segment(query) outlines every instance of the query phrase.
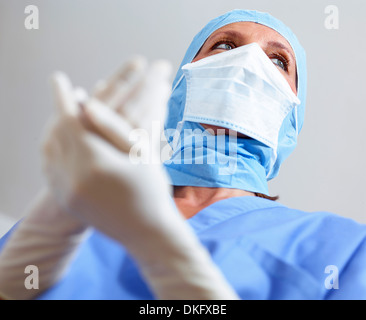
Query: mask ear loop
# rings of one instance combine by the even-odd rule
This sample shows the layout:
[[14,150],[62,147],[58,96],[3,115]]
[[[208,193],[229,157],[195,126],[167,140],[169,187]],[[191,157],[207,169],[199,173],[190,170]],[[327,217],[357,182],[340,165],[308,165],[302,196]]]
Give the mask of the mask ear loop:
[[184,77],[184,72],[176,83],[172,90],[173,93],[175,90],[182,81],[182,80]]
[[277,150],[278,146],[276,146],[276,149],[271,148],[272,150],[273,156],[271,158],[270,163],[269,165],[270,169],[267,174],[266,177],[268,182],[268,179],[269,181],[271,175],[272,175],[274,168],[274,166],[277,160]]
[[[177,126],[173,136],[172,145],[171,145],[173,152],[174,152],[179,144],[180,140],[181,133],[183,126],[184,121],[182,120],[177,123]],[[184,72],[175,85],[172,90],[173,93],[179,85],[182,81],[184,77]],[[185,114],[185,110],[184,108],[184,112]],[[183,117],[184,119],[184,115],[183,113]]]
[[296,136],[297,138],[299,133],[298,128],[298,107],[296,104],[295,108],[294,113],[295,111],[295,126],[296,128],[295,127],[296,132]]
[[[269,164],[270,169],[266,177],[267,179],[268,180],[270,176],[271,176],[274,169],[274,166],[276,162],[278,154],[277,153],[278,144],[277,146],[276,144],[276,148],[272,148],[273,154],[270,165]],[[298,105],[296,105],[293,110],[292,112],[295,119],[295,125],[296,141],[299,133],[298,126]]]
[[[298,126],[298,105],[295,105],[294,111],[295,115],[295,123],[296,129],[295,127],[296,133],[296,140],[297,138],[299,133]],[[297,95],[296,95],[298,98],[299,87],[298,70],[298,66],[297,64],[296,71],[296,85]],[[301,103],[300,99],[299,101],[299,105]]]

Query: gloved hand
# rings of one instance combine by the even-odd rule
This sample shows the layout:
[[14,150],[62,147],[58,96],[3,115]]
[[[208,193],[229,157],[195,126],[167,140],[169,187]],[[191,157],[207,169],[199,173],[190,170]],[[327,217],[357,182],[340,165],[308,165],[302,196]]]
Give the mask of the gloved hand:
[[[33,299],[57,282],[66,272],[71,261],[76,254],[79,245],[87,236],[89,232],[88,226],[79,219],[70,214],[61,208],[47,189],[41,191],[26,212],[2,250],[0,254],[0,298],[13,299]],[[109,103],[118,111],[118,102],[122,98],[121,93],[117,90],[122,82],[134,84],[140,77],[142,69],[138,67],[144,64],[144,60],[140,59],[126,64],[122,69],[102,85],[96,88],[95,96],[104,99],[115,99]],[[26,268],[31,265],[38,268],[38,279],[34,274],[34,289],[28,289],[25,284],[27,276]],[[83,89],[77,88],[73,92],[78,101],[87,100],[87,94]],[[72,113],[76,116],[77,110],[68,110]],[[119,92],[119,96],[114,95]]]
[[[63,276],[76,253],[79,245],[88,236],[88,231],[87,226],[71,215],[66,212],[62,211],[48,191],[44,190],[38,196],[27,212],[26,216],[19,224],[2,250],[0,254],[0,298],[21,300],[34,298],[57,282]],[[27,288],[25,284],[26,280],[29,275],[25,273],[26,268],[31,265],[38,268],[38,279],[36,274],[32,275],[33,284],[32,288]]]
[[[143,71],[133,85],[128,81],[122,85],[102,85],[97,94],[98,98],[93,98],[79,108],[70,83],[64,75],[58,74],[55,78],[55,86],[61,115],[51,127],[44,149],[44,165],[50,188],[61,206],[72,214],[122,243],[135,259],[152,290],[159,299],[236,299],[237,295],[232,290],[175,207],[170,194],[169,180],[159,164],[132,164],[130,160],[131,143],[128,139],[132,129],[137,128],[148,130],[151,126],[152,121],[161,121],[169,94],[169,69],[166,63],[159,62],[146,69],[140,66]],[[158,141],[150,141],[153,157],[158,151]],[[108,103],[119,113],[106,107],[104,103]]]

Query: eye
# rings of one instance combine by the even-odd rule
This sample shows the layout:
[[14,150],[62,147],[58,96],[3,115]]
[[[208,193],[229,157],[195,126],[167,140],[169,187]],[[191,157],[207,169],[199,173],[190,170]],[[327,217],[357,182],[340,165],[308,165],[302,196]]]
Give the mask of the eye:
[[288,63],[286,59],[282,57],[273,57],[271,58],[270,58],[273,63],[280,68],[287,72],[288,70]]
[[220,42],[216,44],[215,44],[213,48],[213,49],[226,50],[226,51],[234,49],[234,46],[229,43],[225,42]]
[[274,64],[278,66],[284,70],[285,70],[285,65],[284,65],[283,61],[279,60],[281,59],[276,58],[272,58],[271,60]]

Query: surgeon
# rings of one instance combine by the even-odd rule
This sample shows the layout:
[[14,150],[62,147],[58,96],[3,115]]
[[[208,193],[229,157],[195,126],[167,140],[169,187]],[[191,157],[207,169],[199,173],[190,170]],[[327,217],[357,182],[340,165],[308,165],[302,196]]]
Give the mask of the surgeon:
[[[75,88],[64,74],[56,74],[53,79],[58,113],[48,127],[43,149],[44,166],[48,184],[22,221],[1,241],[0,268],[0,296],[7,299],[348,299],[366,299],[366,226],[331,213],[323,212],[310,213],[288,208],[269,195],[267,181],[277,176],[282,163],[294,149],[304,121],[306,90],[306,69],[305,54],[294,34],[282,23],[268,14],[255,11],[233,10],[209,22],[193,40],[176,75],[171,95],[167,86],[170,72],[168,63],[161,61],[149,65],[141,58],[134,59],[113,77],[99,84],[90,98]],[[168,107],[164,131],[173,152],[163,167],[152,163],[136,164],[131,162],[131,132],[142,128],[151,132],[154,123],[163,117],[167,99]],[[25,278],[25,268],[31,264],[39,269],[37,288],[32,288]],[[157,155],[160,136],[150,138],[153,156]]]

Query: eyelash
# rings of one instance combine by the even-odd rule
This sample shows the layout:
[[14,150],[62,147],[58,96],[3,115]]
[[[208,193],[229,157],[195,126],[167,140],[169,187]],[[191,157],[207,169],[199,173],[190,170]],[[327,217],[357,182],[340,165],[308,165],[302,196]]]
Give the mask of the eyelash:
[[[269,57],[279,59],[284,65],[286,73],[287,71],[288,73],[289,64],[289,60],[284,56],[276,52],[275,52],[268,54]],[[237,47],[232,41],[228,40],[222,40],[218,41],[212,46],[211,50],[216,50],[219,45],[224,44],[230,45],[233,49]],[[221,50],[223,50],[222,48]]]
[[280,54],[276,52],[277,53],[272,53],[268,55],[269,57],[279,59],[284,65],[286,73],[287,71],[288,73],[289,64],[289,60],[287,58]]
[[233,49],[237,47],[236,46],[232,41],[226,40],[219,40],[221,41],[217,41],[212,47],[211,50],[217,49],[218,46],[222,44],[226,44],[230,45]]

